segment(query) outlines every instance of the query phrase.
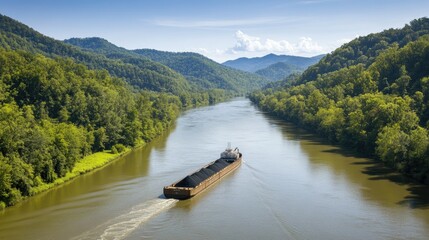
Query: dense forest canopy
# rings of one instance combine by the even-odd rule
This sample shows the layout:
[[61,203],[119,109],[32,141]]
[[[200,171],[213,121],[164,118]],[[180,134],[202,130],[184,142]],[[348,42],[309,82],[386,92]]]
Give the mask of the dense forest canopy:
[[[20,200],[22,196],[32,195],[32,188],[44,182],[51,182],[64,175],[73,168],[74,164],[84,156],[94,152],[110,149],[117,144],[131,146],[150,141],[165,130],[177,116],[182,106],[180,98],[166,93],[136,92],[130,86],[120,79],[110,76],[107,71],[89,70],[85,66],[63,58],[51,59],[44,56],[18,51],[13,51],[0,49],[0,186],[0,204],[12,205]],[[208,102],[208,96],[204,99]]]
[[335,71],[347,67],[359,64],[363,64],[367,67],[372,64],[380,53],[396,45],[400,48],[424,35],[429,34],[429,23],[427,18],[420,18],[412,21],[403,28],[399,29],[389,29],[379,33],[370,34],[364,37],[359,37],[332,52],[325,57],[317,64],[305,71],[301,79],[302,82],[315,80],[318,74],[322,74]]
[[282,62],[278,62],[278,63],[273,64],[263,69],[257,70],[255,73],[268,79],[272,80],[273,82],[282,80],[288,77],[292,74],[300,73],[307,68],[305,68],[290,64]]
[[429,182],[429,140],[428,136],[429,116],[429,18],[422,18],[413,21],[401,29],[392,29],[358,38],[344,45],[322,59],[319,63],[312,66],[289,84],[282,83],[273,88],[253,93],[250,98],[263,109],[285,119],[311,129],[315,129],[334,142],[348,146],[377,158],[404,173],[423,181]]
[[179,74],[168,67],[148,59],[140,59],[132,63],[111,59],[103,55],[83,51],[76,47],[54,39],[47,37],[23,24],[6,16],[0,15],[0,47],[13,50],[22,50],[34,53],[39,53],[49,57],[68,57],[79,63],[86,65],[91,69],[107,70],[112,76],[121,77],[134,86],[141,89],[168,92],[178,94],[189,91],[190,89],[189,83]]

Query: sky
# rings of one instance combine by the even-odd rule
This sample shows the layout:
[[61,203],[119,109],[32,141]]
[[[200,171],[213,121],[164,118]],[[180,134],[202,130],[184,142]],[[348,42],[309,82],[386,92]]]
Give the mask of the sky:
[[270,53],[291,55],[308,57],[331,52],[345,43],[359,36],[363,36],[391,28],[400,28],[414,19],[429,16],[429,0],[243,0],[99,0],[0,0],[0,13],[15,19],[50,37],[60,40],[76,37],[101,37],[118,46],[128,49],[137,49],[148,48],[176,52],[198,52],[218,62],[245,57],[259,57]]

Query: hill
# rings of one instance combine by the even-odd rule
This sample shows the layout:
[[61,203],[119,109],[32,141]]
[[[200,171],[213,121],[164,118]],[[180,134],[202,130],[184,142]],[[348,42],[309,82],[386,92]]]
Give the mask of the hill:
[[142,60],[151,60],[162,64],[181,74],[188,80],[190,84],[200,89],[212,89],[216,88],[230,90],[243,93],[259,88],[269,81],[257,75],[247,73],[233,69],[228,68],[209,59],[197,53],[176,53],[148,49],[128,50],[118,47],[104,39],[98,38],[86,38],[82,39],[74,38],[65,40],[65,42],[79,47],[85,50],[97,53],[102,54],[108,58],[121,60],[128,63]]
[[263,57],[247,58],[241,58],[234,60],[230,60],[223,63],[223,65],[231,67],[237,69],[249,72],[255,72],[262,69],[269,67],[270,65],[282,62],[292,66],[290,67],[296,67],[301,69],[305,69],[311,65],[316,63],[325,55],[320,55],[308,58],[309,57],[304,57],[284,55],[269,54]]
[[190,81],[202,87],[216,87],[224,89],[231,89],[236,91],[245,92],[253,89],[254,90],[263,86],[269,81],[257,75],[226,67],[208,58],[196,53],[178,53],[166,52],[148,49],[140,49],[138,50],[134,50],[134,52],[158,62],[162,63],[178,72],[182,74]]
[[106,69],[111,75],[122,78],[132,85],[142,89],[175,93],[175,94],[190,91],[190,86],[184,77],[166,66],[147,59],[127,59],[130,61],[123,61],[109,58],[101,54],[97,54],[83,51],[75,46],[50,38],[15,20],[6,16],[0,15],[0,47],[12,50],[21,50],[33,53],[38,53],[50,57],[68,57],[73,59],[77,62],[85,65],[92,69]]
[[140,56],[126,49],[115,45],[102,38],[94,37],[89,38],[72,38],[64,40],[64,42],[78,47],[82,50],[87,52],[91,52],[98,53],[104,55],[109,58],[114,59],[137,58]]
[[420,37],[426,34],[429,34],[429,23],[426,17],[414,20],[403,28],[399,29],[389,29],[379,33],[370,34],[367,36],[357,38],[337,49],[330,54],[329,54],[319,62],[305,71],[302,77],[302,82],[314,80],[317,76],[317,74],[322,74],[335,71],[347,67],[353,66],[361,63],[367,67],[372,64],[377,56],[384,51],[395,46],[399,47],[403,47],[410,42],[416,40]]
[[300,73],[306,69],[302,68],[301,68],[295,65],[290,64],[283,62],[279,62],[271,65],[263,69],[257,70],[255,73],[268,79],[272,81],[279,81],[284,79],[290,75],[296,73]]
[[429,104],[429,45],[429,18],[420,18],[412,21],[401,29],[391,29],[357,38],[337,49],[309,68],[291,85],[283,84],[277,88],[251,94],[251,99],[265,110],[287,120],[318,132],[332,141],[355,149],[359,152],[378,159],[398,170],[421,181],[429,183]]

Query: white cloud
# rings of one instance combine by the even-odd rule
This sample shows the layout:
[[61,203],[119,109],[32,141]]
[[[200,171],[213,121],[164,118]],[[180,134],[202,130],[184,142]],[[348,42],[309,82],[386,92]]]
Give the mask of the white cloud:
[[236,41],[235,46],[229,49],[229,53],[248,52],[271,52],[291,54],[315,54],[323,52],[323,48],[316,42],[309,37],[301,37],[299,41],[295,43],[291,43],[286,40],[280,40],[278,41],[270,39],[263,41],[258,37],[248,35],[239,30],[235,34]]
[[194,51],[204,55],[218,62],[222,62],[239,57],[260,57],[270,53],[283,54],[299,56],[307,56],[309,57],[328,52],[329,49],[322,47],[310,37],[301,37],[295,42],[290,42],[286,40],[260,39],[260,37],[252,36],[238,30],[235,34],[235,44],[233,47],[224,49],[206,48],[202,47],[192,49]]
[[307,53],[317,52],[321,52],[323,49],[318,43],[313,41],[312,38],[308,37],[301,37],[300,40],[295,48],[299,51]]

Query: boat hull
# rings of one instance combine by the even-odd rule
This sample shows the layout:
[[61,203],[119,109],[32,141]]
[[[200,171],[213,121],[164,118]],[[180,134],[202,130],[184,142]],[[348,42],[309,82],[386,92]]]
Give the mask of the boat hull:
[[[203,181],[195,187],[176,187],[177,182],[165,187],[163,191],[166,198],[173,198],[182,200],[184,199],[188,199],[198,194],[220,180],[229,173],[235,170],[241,165],[242,161],[242,156],[224,168],[214,174],[210,177]],[[209,166],[215,162],[212,162],[202,168]]]

